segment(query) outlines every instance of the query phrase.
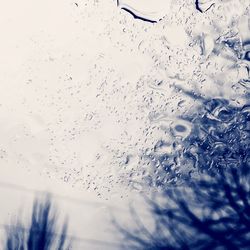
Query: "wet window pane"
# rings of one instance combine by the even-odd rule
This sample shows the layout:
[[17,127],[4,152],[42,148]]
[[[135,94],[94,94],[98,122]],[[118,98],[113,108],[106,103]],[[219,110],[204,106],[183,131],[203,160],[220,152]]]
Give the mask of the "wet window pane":
[[[39,241],[28,237],[28,232],[40,230],[37,224],[44,224],[43,217],[51,224],[49,232],[76,237],[75,247],[72,237],[72,249],[120,249],[120,239],[110,215],[111,210],[119,222],[131,219],[130,204],[135,204],[136,211],[144,211],[143,222],[151,224],[143,197],[163,193],[168,199],[172,196],[163,192],[167,190],[175,190],[206,176],[221,176],[229,169],[248,169],[250,162],[250,104],[249,100],[250,76],[250,0],[177,0],[123,0],[119,1],[83,0],[67,0],[19,1],[3,2],[0,11],[0,29],[2,36],[0,43],[0,163],[0,193],[3,206],[1,213],[1,237],[9,242],[10,250],[15,249],[16,239],[34,244]],[[240,217],[239,224],[249,223],[249,185],[246,198],[237,185],[242,201],[234,204],[235,209],[247,203],[246,216]],[[47,250],[64,243],[59,242],[69,236],[59,238],[48,245]],[[228,176],[227,182],[244,183],[235,179],[243,173],[236,173],[236,177]],[[233,245],[236,250],[244,240],[250,241],[244,237]],[[5,225],[16,224],[4,231]],[[181,245],[175,245],[173,249],[181,249]],[[211,247],[206,249],[213,249],[215,243],[211,241]],[[249,177],[244,171],[244,181]],[[146,249],[144,244],[137,249]],[[192,195],[198,195],[191,190]]]

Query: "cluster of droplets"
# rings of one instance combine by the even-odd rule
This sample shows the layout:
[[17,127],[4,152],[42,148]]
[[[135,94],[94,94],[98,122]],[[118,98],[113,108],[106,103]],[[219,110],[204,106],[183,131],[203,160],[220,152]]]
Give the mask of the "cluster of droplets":
[[250,105],[244,105],[240,107],[231,106],[228,100],[220,99],[213,99],[211,100],[205,101],[201,109],[198,114],[190,117],[193,127],[191,134],[182,142],[185,146],[184,157],[192,160],[194,167],[201,171],[206,170],[214,170],[218,171],[222,168],[233,166],[250,165]]
[[[146,167],[151,169],[142,177],[147,185],[155,187],[166,187],[166,185],[179,184],[192,178],[205,171],[212,174],[226,168],[234,166],[240,167],[245,166],[250,167],[250,105],[245,105],[238,107],[233,105],[227,100],[218,98],[214,99],[204,100],[196,112],[184,116],[179,120],[183,120],[183,124],[173,126],[170,130],[172,133],[172,143],[162,140],[157,142],[153,151],[144,156],[150,164]],[[189,129],[185,123],[191,124]],[[184,135],[188,130],[188,135]]]

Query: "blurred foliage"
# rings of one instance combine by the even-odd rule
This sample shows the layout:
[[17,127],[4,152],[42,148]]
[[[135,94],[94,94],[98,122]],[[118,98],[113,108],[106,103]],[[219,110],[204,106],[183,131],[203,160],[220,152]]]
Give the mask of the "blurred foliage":
[[35,200],[32,211],[31,222],[28,228],[20,221],[6,228],[6,235],[5,250],[62,250],[70,248],[70,242],[66,239],[67,227],[66,221],[62,226],[60,234],[56,234],[57,228],[57,210],[52,207],[51,199],[48,194],[44,200]]

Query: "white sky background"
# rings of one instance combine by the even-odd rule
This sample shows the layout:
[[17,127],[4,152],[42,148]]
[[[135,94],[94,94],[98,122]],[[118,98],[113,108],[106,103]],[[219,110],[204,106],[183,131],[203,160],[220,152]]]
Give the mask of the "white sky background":
[[[247,77],[244,63],[240,63],[238,68],[231,70],[231,63],[221,58],[209,56],[213,49],[215,40],[229,28],[233,19],[242,24],[239,35],[246,40],[243,16],[250,1],[218,1],[216,7],[203,14],[196,11],[193,1],[179,1],[168,2],[163,9],[161,0],[154,7],[153,14],[149,12],[149,1],[121,1],[124,6],[132,6],[134,10],[148,17],[163,18],[160,22],[153,24],[136,19],[116,6],[116,1],[109,0],[103,1],[36,0],[10,1],[0,0],[0,138],[0,181],[6,183],[16,183],[32,189],[45,190],[49,189],[56,193],[93,202],[102,202],[95,209],[83,208],[86,213],[93,211],[87,222],[94,228],[87,230],[91,238],[98,234],[100,238],[105,237],[94,227],[100,218],[107,218],[108,207],[118,200],[127,203],[125,197],[132,198],[127,176],[133,175],[134,180],[140,180],[141,176],[137,171],[140,166],[140,157],[146,150],[152,150],[157,141],[167,136],[166,129],[180,122],[176,116],[190,110],[195,105],[193,101],[176,92],[172,86],[176,84],[190,90],[198,87],[199,91],[211,96],[219,96],[222,90],[224,96],[232,96],[231,88],[226,87],[219,81],[223,77],[229,85],[241,78]],[[1,224],[13,214],[26,195],[12,190],[10,197],[5,188],[0,190],[1,200],[6,199],[6,207],[1,213]],[[76,215],[74,227],[79,231],[84,230],[76,224],[79,208],[70,208],[62,202],[64,207]],[[202,56],[198,38],[203,36],[206,47]],[[182,106],[176,105],[181,101],[185,101]],[[98,230],[104,232],[103,228],[98,226]]]

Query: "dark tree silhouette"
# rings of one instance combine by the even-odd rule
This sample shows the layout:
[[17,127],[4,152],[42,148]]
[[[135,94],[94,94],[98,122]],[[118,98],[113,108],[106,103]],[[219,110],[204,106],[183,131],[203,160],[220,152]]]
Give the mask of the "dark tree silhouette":
[[66,240],[67,226],[67,222],[64,223],[60,234],[56,234],[57,224],[57,213],[56,209],[52,207],[51,199],[48,194],[44,200],[35,200],[32,211],[31,222],[28,228],[19,221],[15,224],[11,226],[6,228],[6,237],[5,250],[62,250],[70,248],[70,243]]
[[[246,105],[239,107],[232,106],[226,99],[200,99],[202,104],[195,114],[190,114],[182,118],[189,121],[193,126],[190,135],[181,141],[173,142],[182,144],[181,150],[173,156],[165,154],[153,158],[158,161],[157,169],[163,169],[157,173],[161,177],[156,186],[160,186],[160,192],[154,194],[152,199],[147,198],[154,224],[151,228],[145,226],[144,218],[140,217],[138,211],[133,210],[131,215],[136,224],[136,228],[126,228],[115,222],[117,227],[125,238],[124,249],[143,249],[148,250],[179,249],[206,250],[217,249],[250,249],[250,106]],[[198,174],[186,179],[179,185],[166,185],[164,179],[168,171],[173,175],[171,168],[175,162],[179,164],[188,164]]]
[[160,195],[164,200],[160,202],[155,198],[148,201],[152,214],[154,225],[153,229],[147,229],[139,218],[138,212],[132,211],[133,218],[137,225],[135,229],[124,228],[116,224],[122,234],[126,238],[124,249],[146,249],[150,250],[171,249],[249,249],[250,243],[250,175],[248,166],[242,166],[241,168],[231,167],[213,175],[204,174],[199,180],[195,180],[183,186],[168,188]]

